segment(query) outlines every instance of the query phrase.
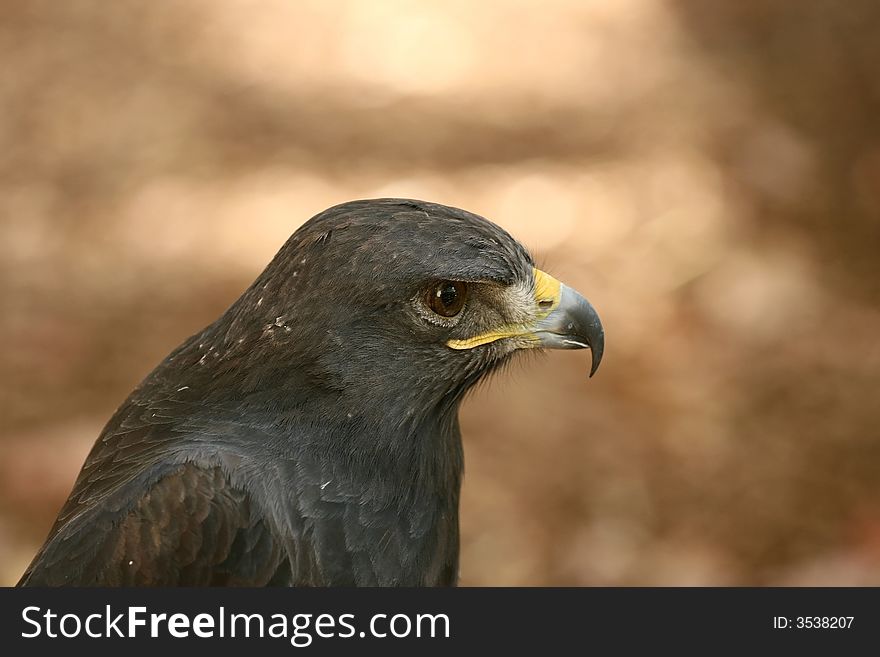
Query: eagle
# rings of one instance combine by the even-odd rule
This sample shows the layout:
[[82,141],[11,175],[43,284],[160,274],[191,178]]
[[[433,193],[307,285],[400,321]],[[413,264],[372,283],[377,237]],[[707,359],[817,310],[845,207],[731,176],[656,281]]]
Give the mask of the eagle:
[[457,411],[468,389],[524,349],[591,349],[591,376],[603,358],[604,332],[596,311],[584,297],[536,267],[533,258],[513,237],[489,220],[457,208],[411,199],[373,199],[347,202],[321,212],[297,229],[258,278],[218,319],[177,347],[139,384],[110,419],[91,450],[47,538],[18,584],[24,586],[454,586],[459,573],[459,505],[464,455]]

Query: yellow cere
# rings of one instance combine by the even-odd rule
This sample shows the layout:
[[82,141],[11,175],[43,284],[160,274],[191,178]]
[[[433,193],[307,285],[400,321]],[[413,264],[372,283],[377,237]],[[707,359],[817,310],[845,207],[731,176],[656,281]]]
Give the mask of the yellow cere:
[[[559,305],[561,294],[561,282],[541,270],[534,268],[535,289],[534,298],[540,309],[537,318],[542,319],[551,313]],[[538,338],[522,327],[506,327],[464,339],[454,339],[447,342],[448,347],[458,350],[467,350],[502,339],[512,337],[530,338],[537,344]],[[540,307],[542,303],[548,304],[544,307]]]
[[535,283],[535,299],[538,304],[545,302],[551,304],[541,310],[540,318],[544,318],[557,307],[560,302],[561,294],[561,282],[543,271],[533,268]]

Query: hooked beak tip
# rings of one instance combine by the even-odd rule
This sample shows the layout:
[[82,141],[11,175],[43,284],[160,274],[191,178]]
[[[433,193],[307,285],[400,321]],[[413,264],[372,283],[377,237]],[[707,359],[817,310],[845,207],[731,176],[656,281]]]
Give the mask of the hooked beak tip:
[[593,376],[597,370],[602,360],[604,349],[604,330],[600,327],[594,344],[590,344],[591,354],[591,368],[589,374],[589,379]]

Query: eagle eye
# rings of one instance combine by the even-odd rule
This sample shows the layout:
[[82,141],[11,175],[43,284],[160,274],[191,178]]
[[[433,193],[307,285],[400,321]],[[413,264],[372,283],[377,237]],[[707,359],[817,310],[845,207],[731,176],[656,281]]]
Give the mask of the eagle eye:
[[458,281],[441,281],[428,289],[425,301],[426,305],[435,313],[443,317],[450,318],[459,314],[464,306],[466,300],[468,288],[466,283]]

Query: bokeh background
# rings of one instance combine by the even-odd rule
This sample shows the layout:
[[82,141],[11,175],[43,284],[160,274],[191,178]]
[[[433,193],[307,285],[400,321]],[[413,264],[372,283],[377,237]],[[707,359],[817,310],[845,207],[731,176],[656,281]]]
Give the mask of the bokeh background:
[[546,269],[585,293],[600,310],[607,332],[606,358],[596,378],[587,381],[587,354],[568,352],[527,360],[471,395],[463,409],[467,473],[462,506],[462,585],[880,585],[880,32],[880,7],[870,0],[720,0],[384,1],[188,0],[184,2],[1,0],[0,10],[0,584],[14,584],[46,534],[102,424],[135,384],[180,341],[214,319],[253,279],[294,229],[322,208],[357,197],[407,196],[460,206],[493,219],[529,246]]

